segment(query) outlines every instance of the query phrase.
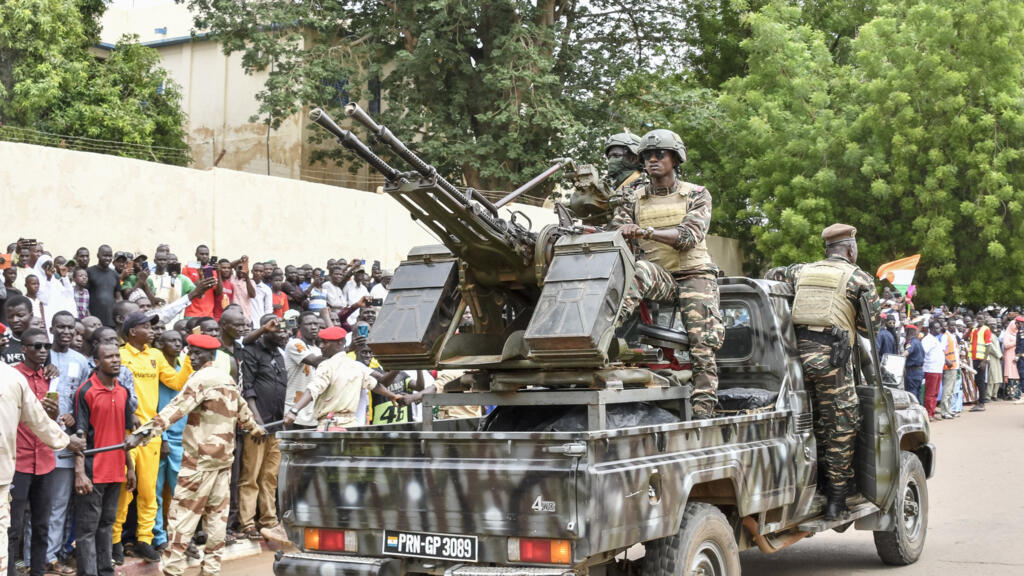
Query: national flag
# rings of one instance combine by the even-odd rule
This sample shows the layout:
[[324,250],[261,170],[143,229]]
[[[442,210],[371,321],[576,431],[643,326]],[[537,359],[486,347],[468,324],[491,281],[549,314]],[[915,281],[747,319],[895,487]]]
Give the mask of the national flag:
[[920,259],[920,253],[915,255],[881,265],[876,272],[876,276],[880,279],[888,280],[893,286],[903,294],[906,294],[913,282],[915,272]]

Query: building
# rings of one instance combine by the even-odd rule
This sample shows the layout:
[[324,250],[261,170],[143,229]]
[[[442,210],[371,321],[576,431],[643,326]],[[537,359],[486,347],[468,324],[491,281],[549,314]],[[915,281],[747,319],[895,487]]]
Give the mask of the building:
[[93,50],[96,55],[103,58],[125,34],[139,35],[140,43],[158,51],[163,65],[182,89],[182,106],[188,117],[187,133],[193,168],[204,169],[215,167],[330,184],[365,190],[375,190],[384,180],[363,165],[354,175],[346,168],[323,164],[311,165],[310,158],[316,147],[308,143],[309,130],[315,130],[305,119],[305,114],[297,114],[284,120],[278,129],[271,131],[266,123],[250,121],[258,112],[259,104],[256,97],[270,75],[268,70],[246,74],[241,63],[241,54],[224,55],[219,43],[209,38],[205,31],[193,31],[193,19],[187,7],[170,0],[111,0],[102,21],[101,44]]

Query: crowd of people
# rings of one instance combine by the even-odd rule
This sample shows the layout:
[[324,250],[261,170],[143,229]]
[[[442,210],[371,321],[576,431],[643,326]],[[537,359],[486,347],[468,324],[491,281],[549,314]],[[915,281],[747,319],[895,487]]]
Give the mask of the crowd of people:
[[[11,490],[11,527],[8,534],[9,574],[108,574],[130,554],[155,563],[165,548],[162,568],[165,574],[179,574],[183,556],[199,557],[205,544],[204,573],[216,573],[221,547],[241,539],[287,541],[277,510],[278,467],[282,456],[272,428],[283,426],[336,430],[355,425],[408,422],[421,418],[421,398],[458,374],[382,371],[366,344],[391,280],[391,272],[361,259],[331,259],[324,268],[212,256],[208,246],[200,245],[185,264],[165,244],[157,247],[152,258],[101,246],[94,255],[84,246],[70,258],[52,255],[35,239],[22,239],[8,247],[0,299],[0,360],[19,371],[39,400],[53,405],[54,418],[67,434],[82,433],[90,450],[127,442],[132,451],[117,450],[85,457],[51,449],[27,430],[19,432]],[[252,422],[235,413],[239,425],[271,433],[238,434],[232,446],[203,446],[193,458],[197,442],[215,442],[216,435],[197,435],[193,418],[180,418],[184,406],[200,406],[211,393],[224,403],[223,377],[233,384]],[[201,520],[208,530],[196,529],[203,507],[195,504],[197,486],[192,475],[219,467],[228,471],[203,482],[231,489],[223,502],[204,501],[207,512],[222,505],[227,530],[220,529],[218,512]],[[170,498],[202,510],[177,519]],[[189,378],[198,370],[219,370],[219,378]],[[453,409],[436,417],[471,416]],[[212,409],[213,426],[227,426]],[[213,349],[208,356],[193,356],[206,347]]]
[[941,306],[918,311],[905,295],[886,286],[882,293],[884,329],[877,335],[878,356],[896,372],[903,372],[903,388],[916,396],[927,411],[932,421],[954,419],[960,416],[966,405],[971,405],[970,411],[983,412],[990,401],[1012,401],[1022,404],[1020,376],[1024,370],[1024,313],[995,305],[976,310],[960,307]]

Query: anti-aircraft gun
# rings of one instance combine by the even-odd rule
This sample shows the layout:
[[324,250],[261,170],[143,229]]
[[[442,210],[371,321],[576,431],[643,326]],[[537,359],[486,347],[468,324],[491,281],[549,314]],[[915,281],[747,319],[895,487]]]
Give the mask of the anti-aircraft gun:
[[[353,133],[340,127],[321,109],[312,110],[311,120],[338,137],[340,143],[383,175],[387,181],[383,189],[440,239],[442,245],[415,247],[397,269],[367,344],[386,369],[459,369],[472,371],[446,390],[486,392],[491,395],[474,399],[481,404],[522,404],[528,401],[506,393],[529,387],[561,390],[560,397],[545,395],[544,404],[591,404],[592,427],[604,424],[604,403],[671,399],[681,401],[680,417],[688,417],[688,386],[668,388],[670,382],[679,383],[688,342],[671,309],[647,322],[634,321],[617,330],[615,321],[634,270],[634,257],[625,240],[616,232],[585,233],[562,212],[559,224],[532,231],[527,217],[514,211],[507,220],[499,215],[499,209],[564,168],[576,173],[572,160],[558,159],[550,168],[495,203],[472,189],[460,190],[409,149],[388,128],[377,123],[355,103],[347,105],[346,114],[367,128],[375,140],[413,168],[403,172],[382,159]],[[431,404],[466,404],[465,395],[441,394],[429,397]],[[603,397],[565,393],[569,390],[622,390],[630,388],[641,389]],[[472,327],[459,327],[467,306],[472,316]],[[670,367],[678,369],[667,378],[653,369]]]

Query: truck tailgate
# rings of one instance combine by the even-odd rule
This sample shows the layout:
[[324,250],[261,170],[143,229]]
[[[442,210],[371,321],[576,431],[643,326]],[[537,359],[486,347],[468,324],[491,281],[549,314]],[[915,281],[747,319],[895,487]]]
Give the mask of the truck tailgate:
[[536,433],[480,434],[471,432],[363,431],[352,430],[344,433],[291,432],[281,435],[283,459],[280,482],[282,510],[289,511],[288,521],[295,527],[305,526],[362,530],[410,530],[486,536],[513,536],[570,537],[577,523],[576,496],[577,459],[565,453],[583,442],[571,433]]

